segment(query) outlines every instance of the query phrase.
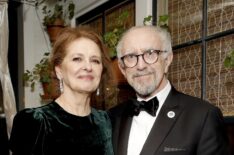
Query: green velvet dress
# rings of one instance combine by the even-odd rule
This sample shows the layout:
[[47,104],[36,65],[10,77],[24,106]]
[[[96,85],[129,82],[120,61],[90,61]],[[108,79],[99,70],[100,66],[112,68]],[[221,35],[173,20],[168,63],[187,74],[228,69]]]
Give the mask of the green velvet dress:
[[10,139],[10,148],[14,155],[113,155],[112,141],[111,132],[111,124],[108,116],[106,112],[92,108],[90,115],[82,117],[73,115],[67,112],[62,108],[55,102],[49,104],[38,108],[25,109],[17,114],[14,119],[12,131]]

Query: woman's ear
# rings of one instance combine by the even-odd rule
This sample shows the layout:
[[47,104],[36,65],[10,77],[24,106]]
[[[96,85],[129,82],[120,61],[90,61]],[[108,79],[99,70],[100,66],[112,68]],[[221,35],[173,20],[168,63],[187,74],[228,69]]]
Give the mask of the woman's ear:
[[168,71],[173,59],[173,53],[171,52],[172,53],[168,53],[167,57],[165,59],[165,68],[164,73],[168,73]]
[[58,79],[62,79],[62,77],[63,79],[61,70],[60,66],[55,66],[55,70],[56,76]]

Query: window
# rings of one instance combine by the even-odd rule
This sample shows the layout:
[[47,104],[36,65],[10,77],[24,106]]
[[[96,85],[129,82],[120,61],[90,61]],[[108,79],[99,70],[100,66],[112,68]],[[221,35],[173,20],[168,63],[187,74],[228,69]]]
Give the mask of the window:
[[116,23],[116,19],[122,12],[127,11],[129,14],[128,21],[126,26],[127,28],[135,25],[135,1],[133,0],[126,0],[124,1],[122,0],[122,3],[121,1],[117,2],[108,2],[101,6],[76,19],[76,25],[88,25],[93,28],[97,32],[102,35],[103,34],[111,30],[115,27]]
[[185,93],[207,100],[216,105],[220,108],[225,116],[234,116],[234,68],[225,68],[223,62],[226,56],[231,49],[234,49],[234,4],[232,0],[174,0],[154,0],[153,2],[154,20],[157,21],[157,15],[168,14],[170,18],[168,22],[172,37],[174,55],[174,59],[170,69],[168,77],[174,86],[179,90]]

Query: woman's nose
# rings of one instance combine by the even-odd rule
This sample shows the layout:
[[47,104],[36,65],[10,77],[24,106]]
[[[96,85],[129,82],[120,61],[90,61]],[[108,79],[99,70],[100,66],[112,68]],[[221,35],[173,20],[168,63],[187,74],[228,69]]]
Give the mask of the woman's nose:
[[90,61],[85,61],[83,68],[84,70],[88,71],[92,71],[92,65]]

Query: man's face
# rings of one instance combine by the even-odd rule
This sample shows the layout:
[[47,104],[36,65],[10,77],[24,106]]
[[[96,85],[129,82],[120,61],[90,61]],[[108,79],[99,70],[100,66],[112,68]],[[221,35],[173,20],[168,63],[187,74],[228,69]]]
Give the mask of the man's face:
[[[135,67],[129,68],[125,66],[124,66],[120,61],[119,66],[121,70],[128,82],[135,90],[138,96],[145,97],[145,98],[150,97],[150,96],[155,94],[165,87],[167,80],[165,74],[168,70],[168,68],[172,60],[172,54],[170,54],[166,57],[163,57],[163,52],[159,54],[158,53],[158,58],[156,62],[152,64],[148,64],[144,61],[142,56],[138,56],[138,61]],[[163,50],[161,41],[158,35],[148,29],[140,28],[141,29],[136,29],[130,32],[127,35],[123,41],[123,47],[121,52],[122,56],[128,55],[129,54],[134,55],[138,55],[143,53],[148,50]]]

